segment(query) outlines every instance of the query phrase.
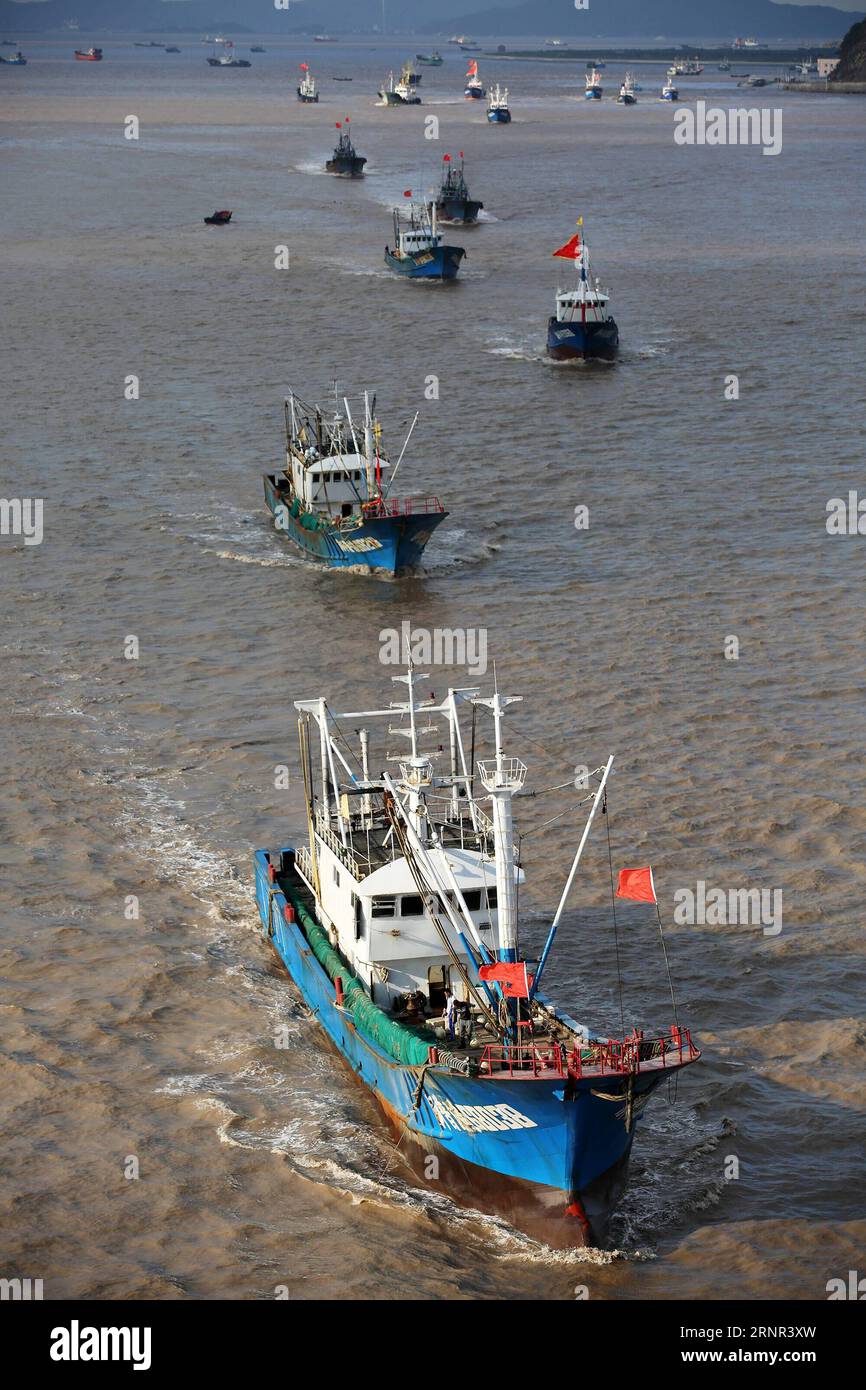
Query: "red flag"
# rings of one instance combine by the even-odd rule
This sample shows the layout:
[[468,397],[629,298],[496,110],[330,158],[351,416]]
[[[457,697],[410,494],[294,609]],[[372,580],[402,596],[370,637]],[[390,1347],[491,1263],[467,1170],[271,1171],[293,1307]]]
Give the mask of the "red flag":
[[651,867],[620,869],[618,886],[616,896],[636,901],[657,904]]
[[450,162],[451,158],[450,154],[445,154],[443,157],[443,162]]
[[350,123],[350,116],[346,114],[345,119],[346,123]]
[[341,129],[342,127],[342,123],[340,122],[336,122],[335,125],[337,129]]
[[483,965],[479,968],[479,978],[484,981],[495,981],[501,985],[503,995],[507,998],[527,998],[535,976],[529,976],[525,962],[498,962],[493,964]]
[[411,198],[412,196],[412,191],[410,190],[405,190],[403,196],[407,198]]
[[477,75],[478,66],[476,60],[471,60],[467,72],[466,76],[473,76]]
[[459,156],[462,160],[464,157],[464,155],[462,151],[459,152]]
[[573,237],[564,245],[552,253],[553,257],[575,258],[580,249],[580,233],[575,233]]
[[305,63],[301,63],[300,66],[300,70],[305,71],[309,70],[308,69],[308,65]]

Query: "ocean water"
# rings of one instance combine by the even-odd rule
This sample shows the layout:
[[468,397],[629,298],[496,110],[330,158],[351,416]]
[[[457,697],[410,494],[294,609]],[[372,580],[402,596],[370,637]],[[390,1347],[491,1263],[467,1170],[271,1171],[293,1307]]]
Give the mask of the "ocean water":
[[[663,67],[637,68],[644,90],[635,109],[615,105],[620,70],[608,62],[606,101],[584,104],[582,67],[480,60],[482,77],[509,83],[514,124],[493,128],[462,96],[461,58],[424,73],[420,109],[379,109],[375,87],[424,41],[314,47],[273,42],[249,71],[211,71],[193,38],[174,56],[106,41],[103,65],[73,63],[70,43],[25,43],[29,67],[2,70],[4,386],[1,495],[44,498],[43,543],[2,535],[2,1094],[8,1117],[0,1200],[2,1273],[44,1278],[46,1297],[269,1298],[284,1284],[293,1298],[570,1298],[581,1284],[596,1298],[817,1298],[855,1263],[863,1241],[863,899],[866,847],[863,765],[863,537],[827,534],[826,501],[863,487],[863,105],[857,99],[745,92],[710,70],[682,96],[783,110],[784,149],[676,147],[672,111],[656,100]],[[297,768],[293,700],[324,694],[340,709],[390,698],[379,634],[407,619],[418,628],[483,628],[501,687],[525,696],[508,728],[538,790],[618,755],[610,803],[613,864],[653,862],[681,1012],[705,1056],[645,1112],[611,1251],[557,1254],[419,1181],[258,935],[249,856],[302,834],[300,778],[276,791],[274,766]],[[343,391],[374,390],[389,442],[421,411],[402,473],[406,490],[440,494],[449,511],[417,576],[388,583],[308,569],[269,527],[260,480],[282,457],[282,396],[328,397],[336,380]],[[464,275],[451,287],[414,286],[387,276],[381,261],[394,201],[435,186],[443,152],[460,152],[486,220],[453,237],[468,249]],[[616,1027],[619,1011],[604,830],[591,841],[547,976],[551,992],[590,1024]],[[550,258],[581,216],[621,330],[616,366],[552,366],[544,356],[546,321],[569,267]],[[568,788],[526,804],[524,934],[537,946],[564,882],[582,816]],[[654,921],[637,907],[619,917],[625,1025],[666,1026],[671,1010]],[[675,892],[697,884],[782,891],[783,928],[675,923]],[[346,113],[369,173],[355,184],[319,176]],[[296,65],[309,60],[321,81],[317,108],[294,101]],[[431,667],[431,689],[465,683],[465,672]],[[235,209],[230,228],[203,226],[214,207]],[[139,117],[140,139],[123,138],[127,116]],[[140,399],[123,398],[127,376],[139,377]]]

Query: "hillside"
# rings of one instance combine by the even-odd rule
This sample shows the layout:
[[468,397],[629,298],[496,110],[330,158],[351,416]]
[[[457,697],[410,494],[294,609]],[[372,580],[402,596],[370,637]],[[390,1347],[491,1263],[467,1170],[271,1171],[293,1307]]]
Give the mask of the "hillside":
[[853,81],[866,82],[866,18],[851,27],[845,35],[840,47],[840,64],[832,76],[831,81]]

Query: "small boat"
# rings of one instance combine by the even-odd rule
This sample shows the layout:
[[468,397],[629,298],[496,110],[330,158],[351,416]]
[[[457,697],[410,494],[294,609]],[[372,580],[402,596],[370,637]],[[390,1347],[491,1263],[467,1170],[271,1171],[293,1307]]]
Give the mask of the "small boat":
[[27,64],[27,59],[19,49],[14,56],[6,57],[0,56],[0,63],[7,65],[23,66]]
[[502,88],[498,83],[488,92],[487,115],[488,123],[510,123],[512,119],[509,105],[508,88]]
[[211,216],[204,218],[204,222],[209,225],[226,225],[231,221],[232,215],[232,210],[219,210],[214,212]]
[[336,82],[352,82],[354,78],[347,76],[332,76],[332,80]]
[[590,100],[602,100],[603,92],[602,80],[598,68],[594,66],[586,76],[585,81],[585,99]]
[[462,151],[458,154],[461,161],[459,170],[453,162],[449,153],[443,156],[443,178],[436,201],[436,211],[438,219],[444,223],[463,225],[475,225],[478,221],[478,215],[483,206],[483,201],[471,199],[464,175],[464,156]]
[[678,101],[679,97],[678,88],[670,77],[666,79],[661,92],[660,100],[672,102]]
[[482,99],[485,95],[485,90],[478,75],[478,66],[477,61],[473,59],[470,62],[466,73],[467,81],[464,93],[465,98],[472,99]]
[[717,70],[720,72],[731,72],[731,64],[729,60],[725,60],[718,64]]
[[586,70],[590,72],[593,68],[599,71],[602,71],[606,69],[606,64],[603,60],[598,59],[586,62]]
[[598,279],[592,279],[582,217],[578,223],[578,231],[566,244],[552,253],[556,257],[573,260],[578,276],[578,284],[574,289],[559,290],[556,295],[556,313],[548,320],[547,353],[556,361],[596,359],[612,360],[618,352],[619,341],[618,328],[609,310],[609,294],[601,289]]
[[[672,986],[673,1020],[614,1038],[564,1011],[540,986],[597,812],[610,812],[612,756],[591,772],[581,835],[542,950],[522,892],[521,835],[513,832],[527,778],[527,765],[508,749],[507,714],[520,697],[474,682],[425,699],[432,643],[406,619],[393,633],[403,671],[393,676],[400,699],[387,692],[366,709],[349,693],[348,710],[311,691],[295,702],[303,783],[303,832],[294,847],[254,851],[254,880],[263,947],[274,951],[307,1006],[305,1043],[321,1028],[321,1064],[314,1069],[326,1108],[337,1087],[328,1070],[335,1055],[375,1099],[410,1165],[468,1207],[493,1213],[550,1249],[600,1247],[626,1186],[630,1156],[650,1097],[673,1087],[680,1072],[700,1060],[701,1052],[679,1020]],[[572,994],[600,1012],[620,975],[596,908],[591,943],[571,936]],[[639,918],[658,904],[651,867],[616,872],[612,858],[603,878],[612,900]],[[644,1157],[651,1179],[660,1177],[651,1149]],[[664,1152],[667,1120],[652,1147]],[[559,706],[557,720],[571,723],[571,710]],[[643,1018],[649,998],[635,1008]]]
[[621,85],[619,94],[617,100],[619,104],[630,105],[636,104],[637,98],[635,91],[634,80],[631,73],[627,72]]
[[414,60],[421,65],[438,67],[442,65],[444,61],[439,52],[435,51],[429,55],[417,53]]
[[308,104],[316,104],[320,101],[315,79],[311,76],[307,63],[301,63],[300,68],[303,76],[296,89],[297,93],[297,98],[300,102]]
[[761,88],[770,84],[767,78],[755,75],[747,75],[737,83],[738,87],[755,88]]
[[146,48],[160,48],[164,46],[155,41],[136,41],[134,44],[135,47]]
[[411,60],[407,60],[403,66],[401,74],[401,82],[410,87],[416,87],[422,80],[422,75],[417,72],[412,65]]
[[314,35],[314,42],[321,43],[335,43],[339,41],[336,37],[325,34],[318,35]]
[[251,46],[249,51],[252,53],[264,53],[267,51],[264,47],[259,45]]
[[336,128],[340,133],[333,157],[326,162],[326,170],[332,174],[351,177],[358,177],[363,175],[366,158],[357,154],[352,143],[350,133],[350,118],[347,114],[344,122],[336,122]]
[[236,57],[234,53],[234,44],[232,40],[226,39],[219,39],[215,41],[223,44],[224,52],[220,55],[212,55],[207,58],[208,64],[213,67],[228,68],[250,68],[252,65],[249,60]]
[[414,88],[401,79],[395,84],[393,72],[390,72],[388,84],[379,89],[380,104],[391,106],[420,105],[422,100]]
[[284,471],[263,476],[265,501],[274,518],[274,528],[296,547],[304,558],[320,566],[388,577],[414,571],[434,530],[448,515],[437,496],[397,495],[394,489],[395,476],[418,418],[412,424],[396,464],[391,462],[382,447],[382,429],[375,415],[375,404],[365,392],[361,417],[354,420],[347,398],[330,412],[304,403],[293,392],[285,403],[286,457]]
[[667,73],[668,77],[687,76],[695,76],[703,73],[704,67],[697,58],[691,60],[677,61],[668,68]]
[[75,50],[74,56],[76,60],[97,62],[103,60],[103,50],[99,47],[92,47],[87,50]]
[[544,42],[544,46],[550,48],[561,48],[565,46],[563,41],[560,39],[547,38]]
[[165,53],[178,54],[181,52],[180,48],[175,46],[170,46],[165,48]]
[[[443,244],[442,237],[437,228],[437,213],[435,201],[430,204],[412,202],[407,217],[401,217],[399,209],[394,209],[394,248],[385,247],[385,264],[394,273],[408,278],[421,279],[451,280],[456,277],[465,252],[463,248]],[[412,199],[411,190],[403,196]]]

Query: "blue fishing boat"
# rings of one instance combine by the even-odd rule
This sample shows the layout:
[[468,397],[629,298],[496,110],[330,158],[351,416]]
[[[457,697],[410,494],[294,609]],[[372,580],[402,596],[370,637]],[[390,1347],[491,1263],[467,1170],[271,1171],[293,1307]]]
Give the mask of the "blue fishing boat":
[[[401,217],[398,209],[394,209],[394,246],[385,248],[385,265],[395,273],[413,279],[451,280],[456,277],[462,260],[466,254],[464,248],[444,244],[438,230],[436,204],[413,203],[407,217]],[[411,190],[404,195],[411,199]]]
[[467,80],[464,92],[465,99],[481,99],[487,94],[478,74],[478,66],[477,61],[473,59],[469,63],[466,75]]
[[443,157],[443,176],[435,207],[438,220],[450,224],[473,225],[478,222],[479,214],[484,205],[482,201],[471,198],[465,179],[464,164],[464,155],[461,150],[459,157],[461,162],[458,168],[447,152]]
[[416,570],[430,536],[448,514],[436,496],[396,495],[393,482],[417,422],[417,414],[395,465],[381,448],[382,431],[366,392],[357,432],[347,398],[329,414],[305,403],[293,392],[285,403],[286,465],[281,473],[263,475],[265,502],[274,518],[274,528],[297,547],[305,559],[326,568],[345,569],[387,577]]
[[588,252],[581,218],[578,223],[578,232],[563,246],[552,253],[555,257],[573,260],[579,281],[573,288],[558,291],[556,297],[556,313],[548,320],[547,353],[554,360],[612,359],[617,355],[619,342],[618,328],[609,310],[609,295],[591,275]]
[[498,83],[488,93],[487,114],[488,123],[510,123],[512,119],[509,105],[508,88],[502,89]]
[[672,77],[668,77],[663,86],[659,100],[670,102],[678,101],[679,97],[678,89]]
[[22,66],[27,65],[27,59],[19,49],[14,56],[10,57],[0,56],[0,63],[7,65],[11,65]]
[[597,68],[593,67],[591,71],[586,75],[585,82],[585,99],[590,100],[601,100],[603,96],[603,86],[601,77]]
[[[543,951],[531,959],[522,951],[518,922],[519,867],[512,814],[513,799],[523,791],[526,765],[504,754],[502,717],[514,698],[472,687],[418,700],[412,655],[427,663],[418,647],[419,634],[404,634],[409,648],[408,674],[392,678],[406,686],[406,697],[383,708],[339,713],[323,698],[296,700],[307,831],[299,845],[255,853],[255,884],[262,932],[354,1078],[369,1088],[401,1142],[402,1151],[426,1177],[445,1184],[457,1199],[508,1218],[518,1228],[557,1248],[604,1244],[609,1218],[625,1185],[635,1130],[650,1094],[700,1056],[688,1030],[677,1021],[648,1033],[636,1029],[617,1040],[569,1017],[539,987],[591,827],[599,808],[609,814],[607,784],[613,758],[591,774],[586,821]],[[656,902],[650,867],[620,871],[616,897]],[[493,751],[475,765],[465,755],[490,737],[486,721],[492,716]],[[440,733],[448,754],[421,751],[424,732]],[[387,768],[389,740],[402,739],[395,770],[371,775],[370,767]],[[371,760],[371,726],[381,732]],[[431,648],[433,636],[420,633],[420,648]],[[460,725],[471,710],[472,735]]]

